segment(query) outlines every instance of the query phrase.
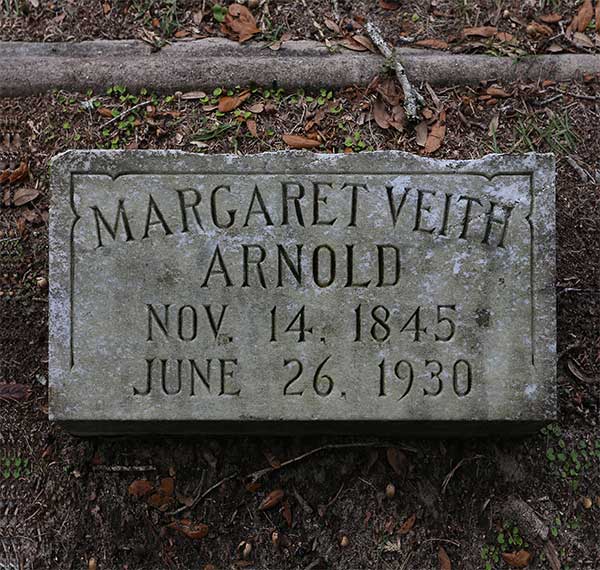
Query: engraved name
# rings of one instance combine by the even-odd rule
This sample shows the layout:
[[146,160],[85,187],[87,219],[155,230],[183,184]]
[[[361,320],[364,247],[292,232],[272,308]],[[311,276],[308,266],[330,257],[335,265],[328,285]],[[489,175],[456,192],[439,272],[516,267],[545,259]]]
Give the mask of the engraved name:
[[[304,183],[297,181],[280,181],[277,193],[277,200],[273,200],[273,192],[262,189],[256,183],[252,192],[237,193],[229,184],[218,185],[209,190],[192,188],[175,189],[177,200],[165,201],[161,193],[149,194],[143,211],[133,208],[126,198],[117,198],[112,208],[107,208],[105,204],[90,206],[95,227],[96,248],[101,248],[114,241],[129,242],[147,239],[155,235],[164,236],[187,232],[202,233],[251,227],[258,228],[293,226],[297,228],[339,226],[349,228],[370,225],[373,221],[362,218],[360,212],[368,211],[368,200],[373,191],[384,191],[386,199],[386,209],[377,215],[382,216],[391,229],[405,228],[410,231],[474,242],[501,248],[505,247],[513,205],[464,194],[409,187],[386,185],[382,188],[351,182],[336,184],[327,181]],[[337,202],[335,210],[331,206],[331,198],[341,194],[345,197],[344,203]],[[472,223],[477,218],[483,218],[483,223],[475,230]],[[439,223],[427,222],[427,216],[435,218]],[[134,232],[134,227],[143,229]]]

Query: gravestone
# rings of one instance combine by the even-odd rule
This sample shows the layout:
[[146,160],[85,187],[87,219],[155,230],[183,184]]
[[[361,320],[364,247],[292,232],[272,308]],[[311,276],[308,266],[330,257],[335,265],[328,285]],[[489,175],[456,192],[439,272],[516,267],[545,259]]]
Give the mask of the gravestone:
[[289,432],[324,431],[470,435],[525,432],[556,418],[554,161],[551,155],[490,156],[470,161],[432,160],[394,151],[341,155],[282,152],[249,156],[188,154],[174,151],[70,151],[53,159],[50,240],[50,417],[76,433],[179,432]]

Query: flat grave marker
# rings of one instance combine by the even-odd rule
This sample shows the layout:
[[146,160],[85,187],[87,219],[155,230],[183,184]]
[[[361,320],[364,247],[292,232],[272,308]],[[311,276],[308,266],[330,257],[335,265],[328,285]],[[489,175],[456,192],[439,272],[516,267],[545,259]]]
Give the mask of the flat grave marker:
[[69,151],[53,159],[50,235],[50,417],[77,433],[178,432],[285,432],[324,431],[470,435],[529,431],[556,417],[554,160],[551,155],[494,155],[471,161],[432,160],[394,151],[341,155],[282,152],[249,156],[188,154],[175,151]]

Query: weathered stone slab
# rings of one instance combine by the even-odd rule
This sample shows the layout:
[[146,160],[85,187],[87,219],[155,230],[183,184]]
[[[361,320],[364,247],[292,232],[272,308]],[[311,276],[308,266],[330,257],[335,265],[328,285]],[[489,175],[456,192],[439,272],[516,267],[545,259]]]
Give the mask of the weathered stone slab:
[[491,156],[471,161],[432,160],[397,152],[332,155],[288,152],[246,156],[203,156],[170,151],[71,151],[53,160],[50,241],[50,416],[78,433],[128,432],[341,430],[380,429],[384,433],[458,433],[466,435],[533,429],[556,415],[554,162],[551,155]]

